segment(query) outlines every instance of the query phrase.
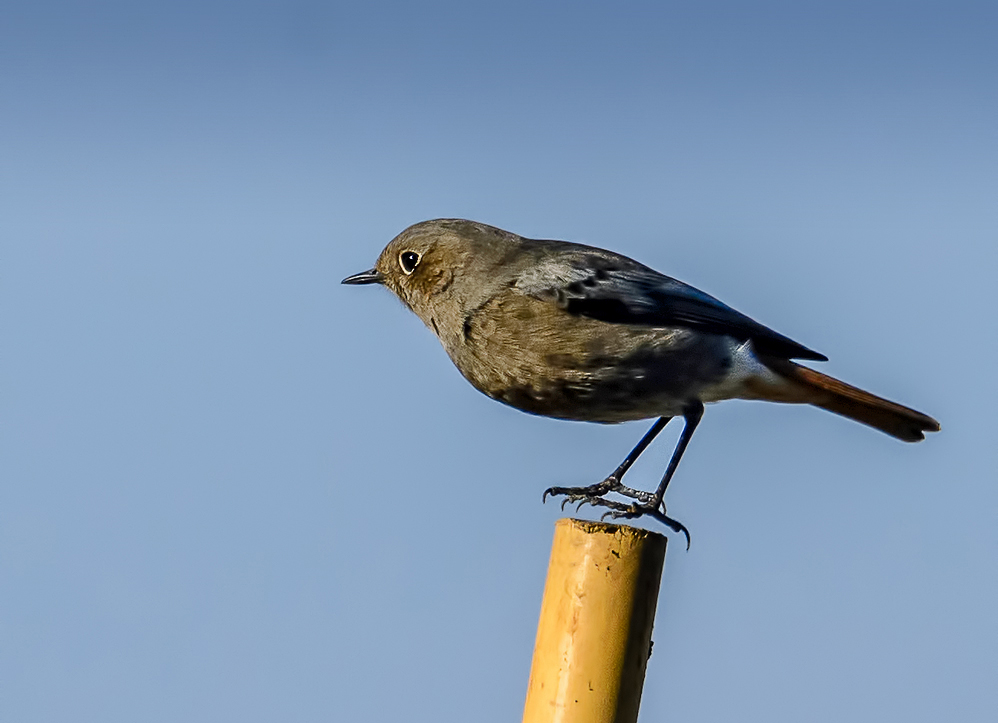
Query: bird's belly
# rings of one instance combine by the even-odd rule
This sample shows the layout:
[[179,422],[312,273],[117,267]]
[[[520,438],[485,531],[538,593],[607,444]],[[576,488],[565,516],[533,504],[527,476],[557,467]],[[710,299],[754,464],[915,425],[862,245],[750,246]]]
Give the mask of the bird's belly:
[[636,393],[625,384],[583,385],[573,382],[558,381],[545,385],[530,384],[526,385],[512,384],[488,394],[493,398],[528,413],[560,419],[606,423],[617,423],[661,416],[675,416],[681,414],[685,400],[672,394],[664,393]]
[[521,340],[503,340],[500,334],[487,340],[479,336],[473,346],[457,349],[450,355],[466,378],[478,389],[492,398],[529,413],[561,419],[613,423],[680,414],[689,402],[700,398],[702,391],[723,381],[731,364],[731,345],[726,337],[692,332],[680,329],[616,328],[606,330],[601,323],[588,337],[578,334],[572,336],[573,342],[583,338],[585,343],[566,344],[560,339],[528,338],[526,343]]

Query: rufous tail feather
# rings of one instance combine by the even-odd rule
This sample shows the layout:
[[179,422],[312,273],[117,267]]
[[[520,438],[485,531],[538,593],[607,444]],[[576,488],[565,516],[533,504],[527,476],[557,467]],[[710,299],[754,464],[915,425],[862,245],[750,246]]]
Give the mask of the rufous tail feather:
[[920,412],[877,396],[822,373],[787,360],[766,358],[764,364],[785,379],[793,382],[796,389],[771,390],[771,394],[763,396],[765,392],[760,388],[761,396],[780,401],[808,403],[867,425],[907,442],[923,441],[925,432],[935,432],[940,430],[940,425],[936,420]]

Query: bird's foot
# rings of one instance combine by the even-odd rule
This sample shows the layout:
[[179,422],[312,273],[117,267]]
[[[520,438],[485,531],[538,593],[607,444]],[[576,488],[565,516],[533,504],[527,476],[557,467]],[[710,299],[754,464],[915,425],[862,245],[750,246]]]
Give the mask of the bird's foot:
[[580,502],[585,503],[594,498],[601,498],[612,492],[636,500],[644,506],[653,506],[655,494],[638,490],[622,485],[618,479],[612,475],[599,483],[584,487],[551,487],[545,490],[542,497],[542,501],[546,501],[547,496],[563,496],[562,509],[569,503]]
[[545,490],[542,496],[542,503],[546,502],[547,496],[564,496],[561,506],[562,510],[568,503],[581,502],[600,498],[612,491],[619,483],[614,477],[609,477],[599,483],[584,487],[550,487]]
[[685,535],[687,551],[689,550],[691,541],[690,534],[685,525],[664,513],[664,505],[661,510],[658,505],[653,506],[635,502],[627,504],[601,498],[585,500],[595,506],[602,506],[610,509],[602,515],[601,519],[632,519],[644,516],[649,516],[667,526],[674,531]]
[[[622,485],[615,477],[611,476],[599,483],[585,487],[551,487],[544,491],[542,500],[546,501],[548,495],[563,496],[562,509],[568,504],[578,502],[580,507],[585,504],[609,508],[601,519],[632,519],[644,516],[649,516],[664,524],[676,532],[682,533],[686,538],[688,550],[690,545],[690,535],[688,529],[680,522],[666,515],[662,500],[657,498],[656,494],[633,489]],[[631,498],[634,502],[626,503],[609,500],[604,497],[611,492]]]

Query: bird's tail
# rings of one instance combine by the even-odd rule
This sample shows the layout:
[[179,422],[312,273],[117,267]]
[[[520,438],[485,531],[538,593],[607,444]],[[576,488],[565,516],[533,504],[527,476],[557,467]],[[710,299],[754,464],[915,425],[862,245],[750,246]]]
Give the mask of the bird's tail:
[[758,388],[759,396],[776,401],[808,403],[870,426],[906,442],[916,442],[924,439],[924,432],[935,432],[941,430],[937,420],[915,410],[879,397],[829,376],[787,360],[766,358],[763,363],[791,385],[765,386],[769,389]]

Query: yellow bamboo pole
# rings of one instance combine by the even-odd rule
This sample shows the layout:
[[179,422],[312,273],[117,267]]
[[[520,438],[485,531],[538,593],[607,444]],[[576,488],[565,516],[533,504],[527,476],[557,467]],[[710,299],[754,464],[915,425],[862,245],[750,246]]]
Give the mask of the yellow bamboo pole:
[[666,549],[666,538],[660,534],[628,526],[564,519],[557,522],[542,604],[523,718],[524,723],[636,723],[646,665],[650,654],[652,629]]

